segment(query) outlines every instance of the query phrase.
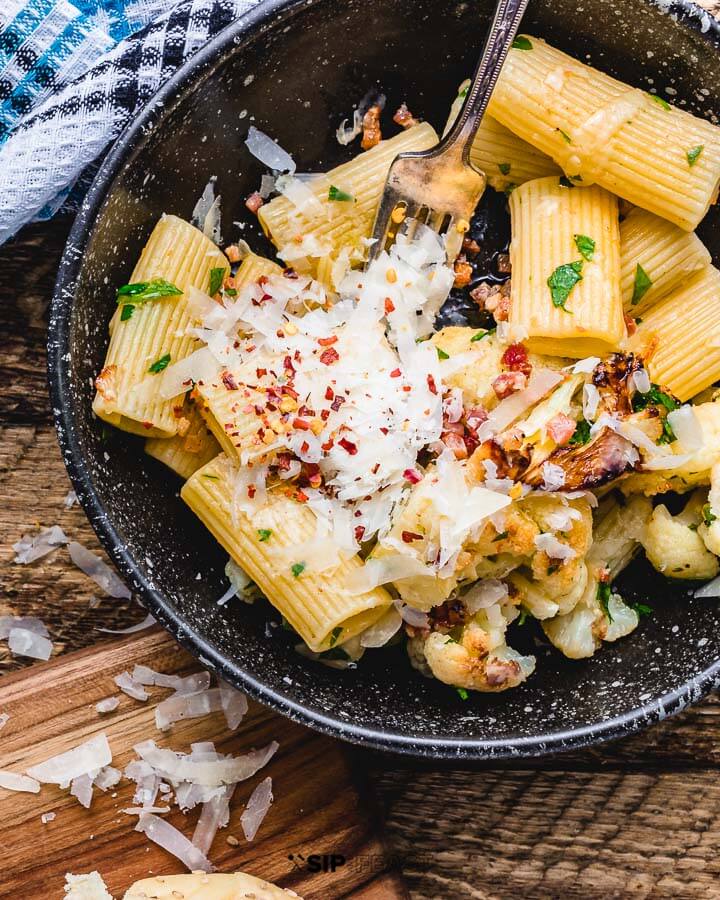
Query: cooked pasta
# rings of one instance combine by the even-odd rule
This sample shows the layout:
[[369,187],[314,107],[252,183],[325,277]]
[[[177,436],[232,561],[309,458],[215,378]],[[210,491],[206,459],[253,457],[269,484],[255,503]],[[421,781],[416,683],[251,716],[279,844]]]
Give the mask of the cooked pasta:
[[235,470],[227,458],[221,455],[193,475],[182,488],[181,496],[241,568],[255,581],[262,591],[313,651],[320,652],[342,644],[373,624],[391,605],[391,596],[382,587],[359,593],[348,588],[349,577],[364,565],[356,554],[345,559],[338,551],[333,554],[332,541],[326,538],[315,547],[317,520],[306,506],[277,489],[268,491],[266,503],[251,517],[234,508]]
[[579,357],[605,353],[620,343],[625,329],[619,283],[619,232],[617,199],[597,185],[580,190],[564,187],[556,176],[528,182],[514,191],[510,198],[512,230],[511,261],[513,268],[510,324],[527,332],[527,347],[539,352],[568,357]]
[[642,316],[648,308],[688,280],[690,276],[710,264],[711,255],[696,234],[685,231],[677,226],[643,209],[637,207],[631,210],[620,226],[621,286],[624,309],[632,316]]
[[633,204],[643,207],[689,231],[694,230],[716,197],[720,172],[720,130],[710,123],[667,103],[664,99],[630,87],[556,49],[536,37],[524,37],[521,42],[523,49],[511,49],[487,109],[491,115],[519,136],[555,160],[570,179],[584,186],[595,182]]
[[145,453],[163,463],[178,475],[185,480],[220,453],[220,447],[194,402],[186,399],[178,425],[178,432],[171,438],[150,438],[145,443]]

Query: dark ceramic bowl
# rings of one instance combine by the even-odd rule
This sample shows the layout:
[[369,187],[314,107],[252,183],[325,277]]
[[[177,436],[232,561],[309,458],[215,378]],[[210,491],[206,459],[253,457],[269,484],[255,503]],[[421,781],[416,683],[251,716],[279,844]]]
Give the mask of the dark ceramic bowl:
[[[717,601],[694,601],[686,586],[670,586],[639,562],[623,578],[622,592],[655,608],[634,634],[585,661],[571,662],[545,645],[534,647],[540,632],[516,628],[510,642],[538,653],[537,672],[524,687],[501,695],[476,695],[463,702],[453,689],[421,677],[411,669],[401,648],[369,653],[357,670],[337,672],[306,660],[296,653],[269,606],[216,605],[225,588],[223,552],[178,498],[179,481],[143,454],[139,440],[106,430],[91,414],[92,379],[103,363],[115,286],[124,283],[155,221],[163,211],[188,218],[207,179],[216,174],[223,201],[223,234],[237,237],[234,221],[246,222],[245,238],[261,239],[242,201],[257,185],[261,170],[242,143],[251,121],[294,153],[300,170],[320,169],[340,162],[358,150],[337,145],[334,129],[372,85],[385,91],[390,105],[406,100],[410,108],[441,127],[458,83],[471,71],[488,25],[489,3],[448,0],[271,0],[227,29],[178,72],[119,139],[96,178],[66,247],[53,303],[49,342],[50,386],[60,444],[77,493],[97,533],[125,578],[155,617],[205,665],[272,708],[328,734],[371,747],[431,758],[475,759],[539,755],[625,735],[674,713],[719,682],[720,618]],[[635,85],[656,88],[680,105],[708,118],[719,110],[720,38],[716,23],[694,6],[635,0],[558,0],[531,4],[523,28]],[[701,227],[703,237],[720,262],[716,210]]]

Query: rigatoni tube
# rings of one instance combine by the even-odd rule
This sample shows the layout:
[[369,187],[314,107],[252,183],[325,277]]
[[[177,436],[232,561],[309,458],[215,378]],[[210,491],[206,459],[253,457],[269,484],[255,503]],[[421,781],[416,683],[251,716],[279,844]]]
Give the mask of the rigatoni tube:
[[520,42],[525,49],[511,49],[487,108],[489,113],[520,137],[554,159],[569,177],[583,186],[594,182],[619,196],[658,215],[689,231],[694,230],[716,197],[720,173],[720,128],[641,90],[629,86],[577,60],[532,36]]
[[510,252],[512,268],[510,324],[515,333],[527,334],[526,345],[535,352],[566,357],[601,355],[617,347],[625,333],[619,275],[619,224],[616,198],[598,186],[580,189],[565,186],[554,176],[528,182],[513,191],[510,197],[512,236]]
[[145,453],[163,463],[178,475],[185,480],[220,453],[221,449],[216,439],[209,430],[195,403],[186,397],[177,434],[169,438],[150,438],[145,443]]
[[249,576],[313,651],[320,652],[340,645],[372,624],[387,610],[393,600],[381,586],[365,592],[355,592],[348,587],[348,578],[365,564],[357,555],[328,562],[333,550],[331,538],[324,538],[321,550],[322,562],[311,562],[306,555],[316,536],[317,519],[309,508],[278,489],[269,489],[265,504],[250,516],[234,508],[234,494],[238,469],[223,454],[190,477],[180,495],[229,554]]

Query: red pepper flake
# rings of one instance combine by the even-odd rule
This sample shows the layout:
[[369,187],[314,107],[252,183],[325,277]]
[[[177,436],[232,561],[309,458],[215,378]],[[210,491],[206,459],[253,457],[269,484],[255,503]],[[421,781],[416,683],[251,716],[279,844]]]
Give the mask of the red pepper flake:
[[321,354],[319,358],[321,363],[328,366],[333,364],[339,359],[339,355],[336,350],[332,346]]
[[256,377],[259,379],[267,375],[267,369],[265,368],[257,368],[256,371]]
[[511,371],[521,372],[525,375],[529,377],[532,367],[529,361],[527,350],[522,343],[516,343],[509,346],[504,352],[501,359],[501,364]]
[[298,430],[311,430],[311,423],[303,419],[297,417],[293,419],[293,427]]
[[345,402],[345,398],[340,395],[336,396],[331,405],[331,409],[334,411],[338,411],[343,403]]
[[400,368],[396,368],[390,372],[390,377],[392,378],[396,378],[401,376],[401,370]]
[[283,361],[283,365],[284,369],[293,373],[296,371],[293,365],[292,359],[290,355],[286,355]]
[[279,328],[276,332],[276,336],[281,339],[285,337],[284,331],[283,331],[280,329]]
[[422,479],[421,474],[415,469],[408,468],[403,473],[404,479],[412,484],[418,484]]
[[142,424],[143,428],[148,429],[148,430],[153,428],[154,427],[152,422],[148,421],[143,421]]
[[422,535],[414,532],[408,531],[402,531],[401,536],[404,543],[410,543],[414,541],[423,539]]
[[299,502],[307,502],[309,498],[307,494],[306,495],[302,489],[298,489],[296,492],[295,497]]
[[385,315],[388,315],[394,311],[395,311],[395,306],[390,297],[386,297],[384,301],[384,307]]
[[247,489],[247,493],[249,498],[252,499],[255,497],[256,493],[256,489],[255,485],[249,485]]
[[227,390],[239,390],[238,385],[233,376],[232,373],[226,371],[221,374],[221,379]]
[[357,445],[354,443],[343,437],[338,442],[339,444],[348,454],[352,456],[357,454]]
[[332,401],[334,397],[334,393],[331,387],[327,385],[325,392],[325,399],[331,401]]
[[321,445],[321,449],[326,453],[330,451],[334,445],[334,441],[332,437],[326,442]]
[[403,385],[401,389],[405,392],[410,392],[412,389],[411,385]]
[[311,408],[310,408],[305,405],[301,405],[297,412],[298,416],[304,417],[311,418],[315,417],[315,411]]
[[331,346],[337,342],[338,338],[336,335],[332,335],[332,336],[324,338],[318,338],[317,342],[321,346],[326,347]]
[[326,422],[328,419],[330,415],[330,410],[328,409],[323,409],[320,413],[320,417],[322,421]]
[[294,389],[287,385],[284,385],[280,387],[281,394],[289,396],[297,400],[299,395]]
[[525,389],[527,385],[527,376],[522,372],[516,371],[502,373],[496,377],[492,383],[493,389],[498,399],[503,399],[514,393]]
[[363,536],[365,532],[365,526],[361,525],[357,525],[354,530],[355,539],[358,543],[362,541]]
[[303,453],[307,453],[309,449],[309,445],[307,441],[303,441],[303,442],[300,449],[302,454]]
[[283,276],[288,279],[297,280],[299,277],[298,273],[291,267],[288,267],[283,270]]
[[432,374],[427,374],[427,384],[429,389],[431,393],[437,395],[437,388]]
[[372,467],[371,472],[372,474],[376,474],[378,471],[380,467],[380,463],[378,462]]
[[386,427],[380,427],[380,429],[379,429],[383,435],[387,435],[389,433],[389,429]]

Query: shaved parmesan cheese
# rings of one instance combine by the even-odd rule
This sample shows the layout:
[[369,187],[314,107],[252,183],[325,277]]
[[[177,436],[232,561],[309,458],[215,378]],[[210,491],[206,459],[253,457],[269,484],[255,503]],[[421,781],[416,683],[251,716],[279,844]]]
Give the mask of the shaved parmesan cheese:
[[14,656],[20,656],[42,660],[48,660],[52,653],[52,643],[49,639],[38,634],[28,629],[15,627],[11,629],[8,638],[8,648]]
[[544,462],[541,468],[541,472],[543,479],[543,486],[546,491],[556,491],[563,487],[565,483],[566,477],[565,471],[562,467],[549,462]]
[[47,824],[55,820],[57,813],[51,812],[41,814],[41,820],[42,824]]
[[649,392],[652,386],[649,374],[646,369],[642,368],[632,373],[633,383],[635,389],[640,393],[645,394]]
[[250,153],[268,168],[275,171],[294,173],[296,169],[296,165],[290,154],[283,149],[272,139],[268,135],[251,125],[245,143]]
[[247,696],[222,680],[218,679],[218,683],[222,707],[228,728],[233,731],[238,728],[249,707]]
[[186,676],[170,675],[154,671],[145,665],[136,665],[133,670],[132,675],[133,680],[139,684],[172,688],[179,694],[188,694],[206,690],[210,684],[211,678],[210,673],[203,671]]
[[9,714],[3,713],[1,714],[0,715],[0,731],[6,725],[10,718]]
[[398,631],[402,625],[402,618],[400,613],[395,606],[391,606],[388,610],[376,623],[365,630],[360,636],[360,646],[367,648],[374,648],[384,646]]
[[582,520],[582,513],[578,510],[572,507],[567,508],[550,513],[545,516],[545,520],[550,528],[554,531],[569,531],[572,527],[573,521]]
[[687,453],[699,450],[703,445],[703,431],[694,409],[691,405],[686,404],[667,413],[667,420],[683,449]]
[[487,579],[472,586],[461,598],[463,603],[470,614],[473,615],[481,609],[486,609],[498,603],[503,602],[507,599],[509,592],[507,585],[497,579]]
[[63,505],[66,510],[71,508],[79,502],[76,492],[74,490],[70,490],[63,501]]
[[68,873],[65,877],[65,895],[64,900],[114,900],[109,893],[103,880],[97,871],[86,874],[76,875]]
[[135,633],[146,629],[156,624],[156,621],[152,615],[148,614],[141,622],[123,629],[118,629],[98,628],[95,630],[105,633],[123,635]]
[[368,559],[363,566],[350,573],[346,580],[347,590],[359,593],[364,593],[384,584],[420,576],[435,577],[436,572],[413,556],[402,554],[397,554]]
[[[216,377],[219,370],[219,363],[207,347],[202,347],[183,359],[170,365],[163,371],[158,380],[153,380],[153,388],[161,399],[171,399],[185,393],[192,386],[192,382],[205,383],[212,383]],[[157,379],[157,375],[152,378]]]
[[360,109],[358,108],[353,111],[353,121],[351,126],[347,126],[347,118],[343,119],[336,131],[336,138],[339,144],[345,146],[352,142],[356,137],[362,133],[363,128],[362,124],[363,120],[363,115]]
[[105,766],[96,774],[93,780],[93,784],[101,790],[106,791],[118,784],[122,777],[121,771],[111,766]]
[[275,185],[277,190],[301,213],[306,220],[311,221],[326,215],[325,209],[309,186],[298,178],[288,175],[282,175],[276,179]]
[[12,791],[35,793],[39,793],[40,789],[40,783],[34,778],[0,769],[0,788]]
[[241,816],[241,825],[247,842],[253,840],[273,801],[272,782],[271,777],[266,777],[255,789],[250,797],[246,807]]
[[591,383],[586,383],[583,387],[583,397],[582,401],[584,418],[589,422],[593,422],[595,418],[600,400],[600,394],[598,388]]
[[90,773],[109,765],[112,760],[112,754],[105,733],[100,733],[82,744],[61,754],[52,757],[44,762],[27,769],[27,774],[41,782],[56,784],[62,787],[67,786],[75,779],[82,775]]
[[83,774],[73,779],[70,788],[70,794],[76,797],[82,806],[89,809],[92,803],[93,791],[93,780],[89,774]]
[[0,616],[0,639],[7,639],[12,629],[17,628],[33,632],[44,637],[49,637],[49,632],[40,618],[31,617]]
[[131,599],[131,593],[127,587],[113,570],[101,559],[78,542],[69,542],[68,549],[72,562],[94,581],[107,595],[116,598]]
[[225,787],[219,796],[213,798],[203,803],[202,810],[192,837],[192,844],[203,853],[207,855],[210,849],[218,828],[226,827],[229,821],[229,804],[235,789],[236,785],[232,784]]
[[700,599],[720,597],[720,577],[717,577],[710,581],[695,591],[693,596]]
[[36,536],[25,535],[16,543],[12,545],[16,553],[14,563],[29,564],[49,554],[59,547],[68,543],[68,539],[61,528],[57,525],[47,528],[43,528]]
[[217,787],[242,781],[250,777],[267,763],[280,746],[274,741],[261,750],[255,750],[243,756],[211,761],[196,761],[186,754],[158,748],[154,741],[150,740],[134,746],[135,752],[158,772],[171,780],[191,782],[198,785]]
[[533,405],[541,399],[563,380],[562,373],[548,369],[540,369],[532,373],[528,386],[524,390],[516,392],[503,400],[489,413],[488,419],[480,428],[478,433],[481,440],[490,437],[494,434],[501,432],[514,422]]
[[149,700],[149,695],[140,684],[134,681],[129,672],[125,671],[113,678],[116,685],[126,694],[132,698],[143,702]]
[[177,858],[191,871],[213,872],[214,868],[205,855],[196,847],[177,829],[168,822],[152,814],[142,814],[138,821],[135,830],[144,833],[147,837]]
[[220,221],[220,196],[216,197],[214,187],[216,180],[216,176],[212,176],[207,183],[193,210],[191,220],[192,224],[203,232],[205,236],[217,244],[221,244]]
[[567,368],[571,374],[588,374],[592,373],[596,366],[601,363],[601,359],[597,357],[590,357],[580,360]]
[[399,613],[404,622],[413,627],[420,628],[425,628],[429,627],[429,619],[427,613],[407,605],[396,599],[394,602]]
[[164,806],[154,806],[132,807],[125,808],[120,811],[127,815],[164,814],[170,812],[171,807],[166,805]]
[[116,697],[108,697],[98,702],[95,707],[97,712],[102,715],[114,711],[119,705],[120,700]]
[[156,727],[162,731],[168,730],[175,722],[186,719],[199,718],[221,709],[221,700],[219,688],[215,688],[191,694],[177,694],[163,701],[156,707],[155,714]]
[[551,558],[566,561],[573,558],[577,555],[576,551],[568,545],[558,540],[553,534],[547,533],[541,533],[535,537],[534,542],[538,550],[543,551]]

